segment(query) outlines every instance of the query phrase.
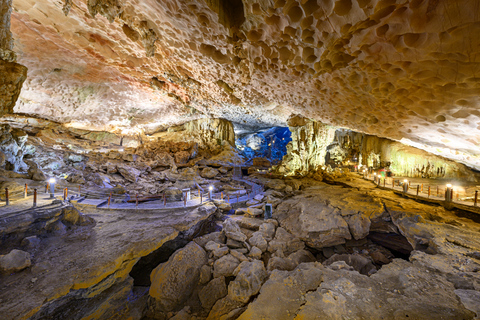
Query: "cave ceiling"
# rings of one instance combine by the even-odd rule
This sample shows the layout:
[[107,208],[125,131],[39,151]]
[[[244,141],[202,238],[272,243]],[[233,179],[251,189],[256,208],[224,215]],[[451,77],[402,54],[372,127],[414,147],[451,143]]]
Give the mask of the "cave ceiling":
[[28,76],[14,110],[20,113],[32,114],[78,127],[124,132],[143,131],[148,133],[190,120],[209,116],[226,118],[236,123],[255,128],[286,124],[289,114],[296,113],[332,125],[402,141],[480,168],[480,57],[480,1],[472,0],[276,0],[184,0],[13,0],[11,28],[19,63],[28,67]]

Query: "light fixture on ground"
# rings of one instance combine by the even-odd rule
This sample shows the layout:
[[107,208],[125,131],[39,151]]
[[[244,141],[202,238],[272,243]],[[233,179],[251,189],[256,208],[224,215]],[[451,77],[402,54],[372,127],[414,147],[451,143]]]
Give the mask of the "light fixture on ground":
[[55,182],[56,182],[55,178],[51,178],[50,180],[49,178],[50,188],[50,198],[54,198],[55,186]]

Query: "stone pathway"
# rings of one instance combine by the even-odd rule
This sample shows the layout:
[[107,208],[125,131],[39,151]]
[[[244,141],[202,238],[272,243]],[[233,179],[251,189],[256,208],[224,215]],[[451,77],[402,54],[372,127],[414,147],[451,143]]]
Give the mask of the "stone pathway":
[[[69,201],[79,209],[91,207],[108,210],[154,210],[184,208],[195,208],[211,200],[221,200],[221,193],[213,193],[213,199],[208,199],[208,193],[204,193],[201,198],[192,193],[191,200],[184,202],[184,200],[176,201],[167,201],[165,205],[163,200],[155,200],[137,203],[133,202],[123,202],[124,197],[121,198],[117,197],[112,199],[108,205],[108,196],[99,193],[89,192],[79,194],[78,192],[73,191],[69,193]],[[18,214],[29,211],[33,209],[33,195],[30,195],[26,198],[12,199],[9,206],[4,205],[0,207],[0,218],[4,216],[9,216],[13,214]],[[233,178],[233,179],[247,184],[251,186],[253,192],[246,195],[232,196],[228,197],[224,195],[223,201],[233,204],[238,203],[245,202],[251,199],[256,195],[263,192],[263,187],[248,180]],[[51,205],[53,200],[63,200],[63,193],[56,192],[55,199],[50,198],[50,194],[39,193],[37,197],[37,207]]]
[[[445,190],[446,186],[445,181],[441,181],[433,179],[400,177],[386,178],[387,179],[381,178],[380,181],[374,181],[374,175],[367,175],[363,177],[365,180],[373,182],[376,186],[386,190],[391,190],[414,199],[418,199],[445,206],[448,205],[464,210],[480,213],[480,208],[474,202],[474,197],[476,186],[464,183],[463,186],[453,186],[453,198],[451,202],[447,203],[445,200]],[[409,186],[407,192],[404,192],[403,185],[397,185],[397,181],[403,184],[404,180],[408,180]],[[396,181],[392,186],[392,180]],[[478,199],[480,203],[480,194]]]

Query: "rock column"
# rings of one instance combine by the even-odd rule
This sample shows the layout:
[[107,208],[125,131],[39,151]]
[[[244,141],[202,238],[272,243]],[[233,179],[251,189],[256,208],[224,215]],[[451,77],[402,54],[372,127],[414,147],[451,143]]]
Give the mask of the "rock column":
[[16,54],[12,51],[13,47],[13,40],[10,28],[10,21],[12,6],[12,0],[3,0],[0,4],[0,74],[2,75],[0,78],[0,116],[7,113],[12,113],[23,83],[26,79],[27,71],[26,67],[15,62],[16,60]]
[[286,173],[297,173],[304,174],[315,170],[320,166],[325,164],[326,149],[333,139],[335,131],[335,128],[320,122],[313,121],[300,116],[293,116],[288,121],[289,128],[291,132],[292,141],[287,146],[287,154],[282,161],[282,165],[280,170]]

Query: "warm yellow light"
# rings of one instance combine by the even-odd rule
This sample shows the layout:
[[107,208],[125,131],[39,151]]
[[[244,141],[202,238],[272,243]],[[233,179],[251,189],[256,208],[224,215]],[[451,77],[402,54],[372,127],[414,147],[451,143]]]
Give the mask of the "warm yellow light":
[[446,187],[448,188],[452,188],[452,184],[447,184]]
[[374,173],[375,177],[377,173]]
[[404,183],[408,183],[408,180],[406,179],[405,178]]
[[50,180],[49,178],[49,183],[53,184],[54,182],[55,184],[55,178],[51,178]]
[[213,186],[209,186],[209,190],[212,191],[213,190]]

